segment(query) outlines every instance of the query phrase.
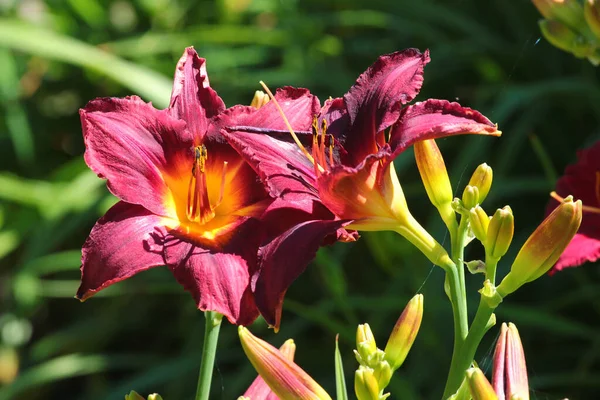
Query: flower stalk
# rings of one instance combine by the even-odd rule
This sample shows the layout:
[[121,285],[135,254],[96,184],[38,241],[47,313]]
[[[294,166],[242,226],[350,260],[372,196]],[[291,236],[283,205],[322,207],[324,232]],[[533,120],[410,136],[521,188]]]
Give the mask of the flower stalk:
[[223,315],[213,311],[207,311],[205,314],[205,331],[201,364],[195,400],[208,400],[209,398],[217,346],[221,323]]

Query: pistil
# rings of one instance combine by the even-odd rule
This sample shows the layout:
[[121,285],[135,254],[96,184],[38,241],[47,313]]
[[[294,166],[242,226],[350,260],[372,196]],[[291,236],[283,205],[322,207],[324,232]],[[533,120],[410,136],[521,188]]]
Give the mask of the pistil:
[[194,159],[188,189],[188,195],[186,212],[189,220],[195,222],[205,223],[212,219],[215,215],[209,201],[205,167],[208,156],[206,147],[203,145],[194,147]]

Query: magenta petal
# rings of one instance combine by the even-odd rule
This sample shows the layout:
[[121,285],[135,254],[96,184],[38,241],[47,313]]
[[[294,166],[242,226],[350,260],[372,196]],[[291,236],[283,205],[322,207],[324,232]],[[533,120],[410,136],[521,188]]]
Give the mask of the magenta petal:
[[[555,265],[550,272],[552,274],[565,268],[579,266],[587,262],[594,262],[600,259],[600,240],[598,236],[594,237],[590,237],[581,233],[577,233],[571,241]],[[582,221],[586,219],[588,215],[584,213]],[[600,218],[595,219],[600,220]]]
[[250,287],[250,276],[256,272],[256,262],[258,247],[262,237],[257,220],[249,219],[237,227],[236,232],[222,248],[218,249],[204,248],[199,245],[190,243],[184,239],[172,238],[164,243],[166,261],[178,282],[193,296],[199,309],[203,311],[216,311],[224,315],[232,324],[247,325],[253,322],[259,314],[256,307]]
[[253,277],[253,289],[256,303],[261,313],[267,322],[277,330],[280,324],[283,301],[287,289],[298,276],[305,270],[307,265],[315,256],[318,249],[328,235],[334,234],[348,221],[324,221],[318,220],[305,222],[291,228],[261,248],[259,255],[260,261],[260,269],[255,280]]
[[209,119],[217,115],[225,109],[225,105],[223,101],[210,86],[206,68],[206,64],[205,59],[199,57],[193,47],[188,47],[177,64],[171,98],[170,107],[171,114],[177,118],[186,121],[190,135],[196,139],[196,144],[201,143],[204,136],[208,129],[209,123]]
[[87,299],[98,291],[147,269],[158,266],[165,265],[162,249],[155,246],[151,234],[155,228],[164,224],[165,219],[152,214],[141,206],[118,202],[97,222],[83,246],[82,253],[81,282],[76,297],[82,300]]
[[430,60],[428,51],[422,53],[415,49],[409,49],[402,51],[382,56],[357,79],[356,83],[344,97],[350,120],[351,126],[343,146],[352,158],[349,162],[351,166],[355,166],[369,154],[377,152],[376,141],[376,135],[389,127],[398,119],[402,105],[411,101],[419,92],[423,82],[423,73],[424,67]]
[[180,136],[185,129],[185,123],[174,119],[165,111],[155,110],[151,104],[144,103],[139,97],[133,96],[122,99],[112,98],[102,98],[91,101],[80,113],[86,150],[84,157],[89,167],[100,176],[108,180],[107,185],[110,191],[125,202],[141,205],[156,214],[170,216],[170,212],[164,208],[165,197],[169,195],[168,189],[163,176],[175,154],[190,150],[191,142],[182,141]]
[[460,104],[443,100],[430,99],[404,108],[397,123],[393,126],[389,143],[394,154],[398,154],[416,142],[424,140],[462,134],[469,134],[500,135],[495,124],[491,123],[487,118],[477,111],[469,108],[460,106]]

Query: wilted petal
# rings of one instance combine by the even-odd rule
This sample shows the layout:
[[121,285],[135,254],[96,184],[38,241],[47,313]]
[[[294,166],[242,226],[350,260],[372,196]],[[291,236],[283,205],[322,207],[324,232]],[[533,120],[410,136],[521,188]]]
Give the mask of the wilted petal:
[[210,123],[209,119],[226,109],[224,102],[210,86],[206,69],[206,60],[199,57],[193,47],[188,47],[180,59],[176,68],[169,110],[174,117],[186,121],[190,135],[187,139],[195,139],[195,144],[201,143]]
[[[581,200],[583,204],[582,222],[578,232],[559,259],[551,272],[555,272],[564,268],[578,266],[586,262],[592,262],[600,259],[600,195],[598,191],[600,187],[600,140],[589,148],[577,152],[577,163],[567,166],[562,177],[557,181],[556,188],[558,195],[564,197],[571,195]],[[548,214],[560,204],[556,199],[550,199],[546,212]]]
[[421,140],[432,139],[462,134],[479,134],[499,136],[501,132],[497,130],[496,125],[492,123],[484,116],[476,110],[461,106],[457,103],[444,100],[430,99],[423,102],[418,102],[403,109],[397,123],[393,126],[389,143],[394,153],[398,154],[416,142]]
[[129,203],[141,205],[156,214],[173,217],[173,212],[165,206],[171,195],[165,182],[164,172],[169,171],[170,166],[178,163],[178,157],[188,151],[192,143],[184,140],[185,123],[174,119],[166,112],[154,109],[151,104],[145,103],[139,97],[133,96],[122,99],[112,98],[102,98],[91,101],[80,113],[86,150],[84,157],[89,167],[102,178],[106,178],[109,190],[119,198]]
[[216,311],[224,315],[232,324],[243,325],[253,322],[258,314],[250,288],[250,277],[256,269],[256,254],[262,237],[258,221],[253,219],[245,219],[234,228],[226,242],[222,243],[222,247],[215,249],[204,243],[191,243],[189,238],[179,239],[176,231],[171,231],[171,236],[167,238],[164,244],[165,258],[169,267],[177,280],[194,298],[199,309],[203,311]]
[[169,220],[152,214],[141,206],[120,202],[115,205],[97,222],[83,246],[82,253],[81,284],[77,292],[77,298],[84,301],[98,291],[147,269],[165,264],[161,247],[155,245],[151,235],[155,228],[163,226]]
[[344,142],[344,147],[350,158],[348,165],[355,166],[367,156],[377,152],[376,141],[376,135],[389,127],[398,119],[402,105],[411,101],[419,92],[423,82],[423,73],[424,67],[430,60],[428,51],[422,53],[414,48],[382,56],[359,77],[354,85],[344,97],[351,125]]
[[323,243],[324,239],[329,235],[335,234],[347,221],[319,220],[315,221],[308,221],[294,226],[261,248],[259,255],[260,269],[253,287],[256,303],[261,313],[267,322],[278,331],[281,319],[281,311],[285,294],[290,285],[305,269],[307,265],[315,256],[318,249]]

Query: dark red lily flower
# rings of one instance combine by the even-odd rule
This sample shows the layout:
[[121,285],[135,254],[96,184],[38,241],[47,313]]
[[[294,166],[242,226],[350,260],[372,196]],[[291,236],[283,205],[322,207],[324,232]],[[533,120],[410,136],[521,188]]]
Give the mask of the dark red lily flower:
[[170,106],[165,110],[159,110],[137,97],[95,99],[80,111],[86,148],[85,161],[94,172],[106,179],[109,190],[121,200],[98,221],[83,247],[81,285],[76,295],[83,301],[105,287],[152,267],[167,265],[181,285],[192,294],[200,310],[212,310],[224,314],[232,324],[249,324],[259,316],[250,287],[250,278],[257,269],[257,253],[261,238],[259,218],[271,200],[253,170],[222,137],[215,119],[226,109],[223,101],[209,85],[204,59],[198,57],[193,48],[188,48],[177,65]]
[[[467,133],[499,135],[497,127],[477,111],[443,100],[428,100],[403,107],[417,95],[423,82],[423,68],[429,61],[429,52],[421,53],[413,48],[404,51],[382,56],[358,78],[356,84],[341,98],[327,100],[321,109],[317,98],[304,89],[284,88],[276,92],[277,104],[271,101],[257,111],[248,109],[246,114],[241,112],[223,132],[232,146],[238,150],[254,168],[276,200],[266,212],[265,219],[276,220],[276,229],[271,231],[271,242],[261,248],[261,264],[253,287],[258,307],[269,323],[278,327],[283,297],[289,285],[304,269],[324,240],[351,240],[353,236],[343,229],[358,230],[396,230],[434,258],[443,256],[441,247],[409,214],[392,162],[395,157],[417,141]],[[288,129],[295,130],[297,138],[292,141]],[[282,113],[289,119],[289,127],[283,122]],[[278,230],[284,234],[272,234]]]
[[564,268],[579,266],[586,262],[594,262],[600,258],[600,140],[589,148],[582,150],[577,153],[578,160],[575,164],[567,166],[563,176],[557,181],[556,190],[547,207],[547,215],[559,205],[563,198],[569,195],[581,200],[583,204],[583,214],[580,228],[550,272],[551,274]]

